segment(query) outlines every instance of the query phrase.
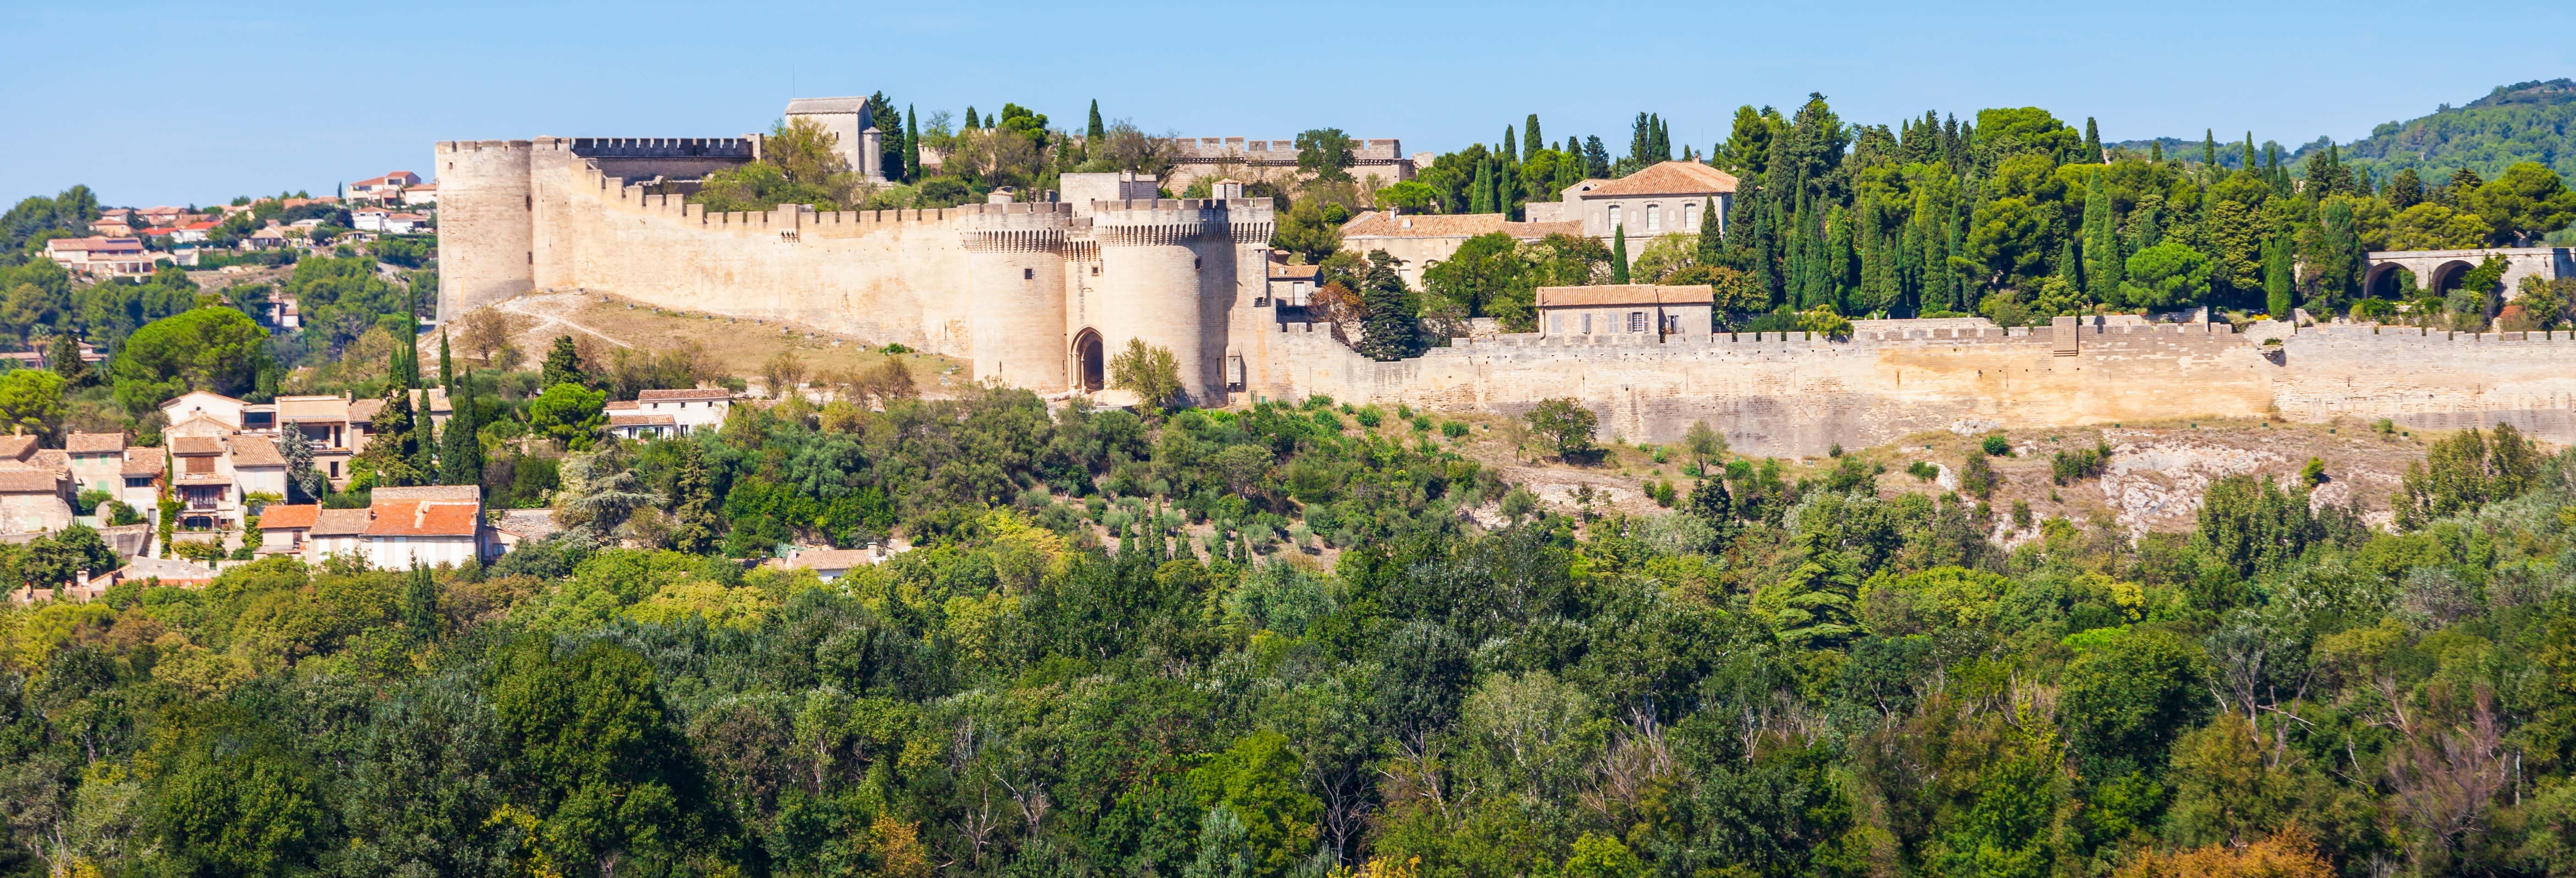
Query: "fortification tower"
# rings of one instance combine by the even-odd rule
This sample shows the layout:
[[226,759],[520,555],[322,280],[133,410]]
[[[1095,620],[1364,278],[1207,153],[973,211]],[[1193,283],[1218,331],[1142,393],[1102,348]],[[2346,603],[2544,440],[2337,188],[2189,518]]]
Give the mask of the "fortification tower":
[[1039,202],[966,205],[958,209],[957,229],[967,256],[967,272],[972,318],[972,356],[975,380],[997,379],[1006,384],[1053,394],[1069,387],[1066,329],[1066,262],[1063,252],[1073,217],[1070,204]]
[[[1224,305],[1230,300],[1233,254],[1222,201],[1195,199],[1094,202],[1094,235],[1099,244],[1102,270],[1099,332],[1108,355],[1114,357],[1132,339],[1172,351],[1185,392],[1193,403],[1222,403],[1224,383],[1216,368],[1224,348]],[[1211,280],[1219,280],[1223,288],[1210,295]]]
[[441,141],[434,148],[435,175],[440,189],[439,220],[439,319],[443,321],[466,310],[523,293],[533,288],[534,260],[530,141]]

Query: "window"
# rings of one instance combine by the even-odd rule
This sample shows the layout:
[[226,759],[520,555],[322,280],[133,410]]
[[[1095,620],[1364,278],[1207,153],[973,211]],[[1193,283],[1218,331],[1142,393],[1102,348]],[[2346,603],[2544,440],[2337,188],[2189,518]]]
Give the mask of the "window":
[[1023,268],[1023,276],[1024,280],[1034,280],[1034,268]]
[[1564,322],[1562,314],[1550,314],[1549,334],[1562,334],[1564,331]]
[[1696,228],[1700,221],[1700,203],[1685,203],[1684,208],[1684,231]]
[[1628,333],[1644,333],[1647,328],[1647,313],[1642,311],[1631,311],[1628,316]]
[[1660,204],[1648,204],[1646,208],[1646,231],[1651,234],[1661,231],[1660,220]]
[[1593,333],[1593,315],[1589,312],[1582,314],[1581,327],[1581,333],[1588,335]]
[[1621,225],[1622,215],[1622,209],[1620,205],[1614,204],[1608,207],[1608,227],[1616,229]]

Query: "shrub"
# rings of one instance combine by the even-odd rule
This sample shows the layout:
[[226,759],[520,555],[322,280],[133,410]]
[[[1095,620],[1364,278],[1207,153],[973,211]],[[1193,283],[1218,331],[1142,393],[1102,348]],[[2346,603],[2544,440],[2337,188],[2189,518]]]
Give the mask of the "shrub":
[[2052,479],[2055,484],[2065,485],[2078,480],[2097,477],[2103,473],[2111,456],[2111,451],[2106,442],[2089,449],[2062,450],[2056,453],[2052,461]]
[[1989,497],[1994,489],[2001,484],[2003,480],[1999,473],[1995,472],[1984,455],[1977,455],[1968,458],[1961,474],[1961,488],[1968,493],[1981,499]]
[[1905,469],[1906,473],[1926,482],[1934,481],[1940,472],[1936,466],[1926,461],[1918,461],[1912,463]]
[[1363,428],[1376,428],[1382,423],[1383,417],[1379,409],[1374,406],[1368,406],[1359,409],[1354,416]]
[[1454,439],[1465,436],[1469,431],[1468,425],[1458,421],[1445,421],[1440,426],[1440,430],[1445,437]]
[[1990,456],[2010,456],[2012,452],[2012,446],[2009,439],[2001,435],[1990,435],[1983,439],[1980,446],[1984,454]]

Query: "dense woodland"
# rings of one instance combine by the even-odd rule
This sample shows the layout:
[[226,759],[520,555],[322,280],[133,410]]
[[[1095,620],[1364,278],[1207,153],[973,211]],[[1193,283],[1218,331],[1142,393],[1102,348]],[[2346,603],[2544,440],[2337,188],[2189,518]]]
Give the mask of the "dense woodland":
[[[154,429],[140,402],[191,387],[250,395],[334,387],[388,399],[354,484],[335,493],[298,468],[294,500],[361,505],[371,484],[482,483],[493,506],[550,506],[564,530],[484,566],[396,571],[262,559],[195,590],[125,582],[100,601],[0,608],[0,871],[28,875],[797,875],[1526,876],[2569,875],[2576,856],[2576,458],[2501,428],[2432,441],[2381,529],[2308,493],[2337,472],[2214,482],[2189,533],[2145,534],[1992,505],[2001,436],[1956,461],[1958,492],[1879,492],[1890,467],[1931,479],[1932,462],[1867,450],[1806,462],[1741,457],[1704,430],[1668,448],[1600,447],[1589,412],[1565,401],[1497,422],[1313,399],[1218,411],[1052,409],[1029,392],[979,388],[924,401],[901,371],[816,377],[838,401],[738,405],[723,429],[638,444],[599,437],[604,399],[713,378],[685,350],[599,359],[564,339],[531,364],[488,324],[461,324],[431,370],[410,345],[412,296],[369,253],[304,259],[290,274],[310,326],[275,336],[250,321],[254,290],[199,291],[174,271],[139,284],[49,287],[46,261],[13,249],[9,301],[61,302],[27,339],[122,330],[109,365],[0,373],[0,410],[40,433],[96,419]],[[1816,100],[1787,115],[1752,110],[1708,157],[1748,180],[1735,235],[1653,242],[1512,244],[1411,290],[1385,260],[1311,243],[1382,357],[1422,344],[1414,324],[1504,312],[1531,274],[1591,280],[1690,272],[1741,300],[1727,319],[1825,327],[1847,315],[1975,308],[2152,307],[2269,295],[2279,254],[2348,253],[2395,187],[2317,160],[2243,167],[2112,151],[2038,110],[1852,128]],[[1511,208],[1552,160],[1533,118],[1510,148],[1443,158],[1410,195],[1440,209]],[[1573,467],[1650,460],[1685,475],[1643,486],[1666,512],[1616,515],[1588,494],[1550,506],[1491,464],[1536,453]],[[833,582],[757,563],[794,545],[859,546],[892,538],[913,548]],[[103,550],[83,529],[0,551],[0,576],[51,583]],[[1670,155],[1662,119],[1643,117],[1627,157],[1567,139],[1563,159],[1635,168]],[[8,215],[13,244],[86,221],[79,189]],[[2055,490],[2092,491],[2111,449],[2071,440],[2054,458]],[[1282,193],[1319,217],[1325,191],[1360,190],[1321,134],[1312,190]],[[2483,205],[2496,181],[2431,186],[2414,205]],[[403,390],[444,385],[458,414],[436,430]],[[2288,294],[2313,307],[2360,294],[2301,271]],[[1159,400],[1151,355],[1129,351],[1114,380]],[[2207,293],[2155,267],[2199,257]],[[2213,280],[2232,240],[2262,257]],[[2467,321],[2476,305],[2416,311],[2396,317]]]
[[[22,874],[1101,875],[2207,875],[2561,874],[2576,866],[2576,641],[2576,456],[2537,449],[2508,429],[2444,439],[2408,479],[2397,533],[2364,528],[2351,510],[2311,506],[2305,486],[2234,477],[2212,485],[2196,531],[2139,538],[2087,521],[2020,522],[1976,499],[1994,476],[1977,456],[1961,495],[1877,494],[1879,463],[1858,452],[1810,466],[1732,456],[1707,439],[1653,451],[1708,477],[1662,495],[1674,512],[1633,517],[1546,506],[1457,451],[1458,442],[1508,433],[1575,462],[1600,452],[1572,407],[1486,430],[1409,411],[1308,404],[1170,413],[1049,409],[1024,391],[985,391],[956,400],[740,408],[722,431],[572,454],[552,499],[569,530],[483,568],[383,571],[261,560],[196,591],[124,583],[102,601],[0,611],[0,805],[8,816],[5,868]],[[891,533],[917,548],[833,583],[739,563],[791,538],[851,544]],[[2100,468],[2070,448],[2057,472],[2075,492]]]

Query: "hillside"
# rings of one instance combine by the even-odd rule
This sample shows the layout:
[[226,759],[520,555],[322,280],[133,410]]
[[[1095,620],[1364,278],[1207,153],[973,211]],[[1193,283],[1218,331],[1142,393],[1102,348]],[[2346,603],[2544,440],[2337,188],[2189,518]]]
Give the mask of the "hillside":
[[[541,355],[557,336],[570,336],[585,346],[663,351],[694,344],[703,350],[709,363],[721,374],[745,378],[756,387],[761,384],[765,364],[780,351],[794,351],[804,362],[808,375],[847,374],[865,370],[889,356],[872,342],[790,322],[727,318],[705,313],[670,311],[598,294],[553,293],[518,296],[458,317],[459,326],[488,311],[500,317],[518,351]],[[966,361],[922,353],[901,354],[923,392],[937,397],[948,385],[970,381]],[[436,335],[424,335],[422,342],[424,357],[436,357]]]
[[[2383,183],[2401,170],[2413,167],[2427,182],[2437,182],[2463,166],[2491,179],[2513,164],[2530,160],[2545,164],[2576,181],[2576,80],[2563,78],[2499,86],[2487,95],[2462,106],[2441,105],[2434,113],[2408,120],[2386,122],[2376,126],[2367,138],[2339,144],[2343,160],[2369,169],[2374,179]],[[2161,144],[2166,155],[2196,160],[2202,154],[2203,140],[2198,136],[2145,139],[2107,143],[2109,147],[2144,153],[2154,144]],[[2243,167],[2245,132],[2217,132],[2219,165],[2229,168]],[[2290,162],[2301,162],[2334,141],[2323,137],[2282,151]],[[2256,159],[2277,142],[2266,140],[2256,146]]]

